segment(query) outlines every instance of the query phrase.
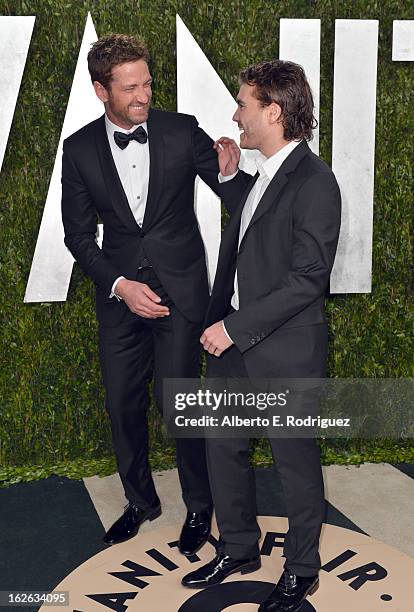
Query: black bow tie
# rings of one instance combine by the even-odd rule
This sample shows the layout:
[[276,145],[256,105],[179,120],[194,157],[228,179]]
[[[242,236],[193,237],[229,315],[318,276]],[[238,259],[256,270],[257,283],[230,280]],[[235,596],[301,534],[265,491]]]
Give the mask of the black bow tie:
[[140,126],[130,134],[125,133],[116,131],[114,133],[114,138],[115,142],[121,149],[125,149],[128,145],[131,140],[135,140],[144,145],[147,141],[147,134],[145,130],[142,126]]

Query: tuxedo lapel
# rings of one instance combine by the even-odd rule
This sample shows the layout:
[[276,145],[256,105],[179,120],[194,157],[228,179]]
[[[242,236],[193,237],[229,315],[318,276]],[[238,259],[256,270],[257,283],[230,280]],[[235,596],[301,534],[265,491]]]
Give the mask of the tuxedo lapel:
[[149,183],[146,207],[143,223],[143,229],[147,231],[156,214],[159,197],[162,191],[164,170],[164,145],[163,130],[159,121],[157,121],[156,113],[151,109],[147,120],[150,163],[150,168]]
[[135,219],[130,207],[115,165],[107,135],[105,120],[105,114],[98,121],[96,125],[95,137],[97,150],[102,170],[105,185],[114,209],[126,227],[134,231],[140,232],[141,230]]

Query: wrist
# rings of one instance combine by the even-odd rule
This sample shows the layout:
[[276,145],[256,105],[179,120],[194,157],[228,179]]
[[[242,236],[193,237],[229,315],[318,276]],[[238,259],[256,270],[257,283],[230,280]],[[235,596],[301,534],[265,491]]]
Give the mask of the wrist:
[[228,171],[225,173],[224,174],[221,170],[220,172],[219,177],[219,182],[221,183],[226,182],[234,178],[237,174],[239,170],[238,166],[234,171]]
[[120,298],[124,298],[124,293],[127,288],[130,281],[124,278],[121,278],[116,284],[115,290],[114,291],[115,295],[119,296]]
[[228,340],[233,344],[235,344],[234,343],[227,330],[223,319],[221,322],[223,330]]

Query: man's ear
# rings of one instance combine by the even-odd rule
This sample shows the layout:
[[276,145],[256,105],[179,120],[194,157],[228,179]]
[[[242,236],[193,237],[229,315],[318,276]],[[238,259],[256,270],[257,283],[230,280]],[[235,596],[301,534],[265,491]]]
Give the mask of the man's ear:
[[109,98],[109,95],[107,89],[98,81],[94,81],[93,84],[94,89],[97,96],[103,103],[107,102]]
[[282,111],[280,106],[275,102],[272,102],[268,107],[268,115],[269,121],[273,126],[273,124],[281,122]]

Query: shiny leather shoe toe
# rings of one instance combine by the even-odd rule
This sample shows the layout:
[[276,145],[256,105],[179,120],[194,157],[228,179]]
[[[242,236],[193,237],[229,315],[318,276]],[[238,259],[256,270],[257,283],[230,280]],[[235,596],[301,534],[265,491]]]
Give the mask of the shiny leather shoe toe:
[[317,589],[319,585],[319,580],[318,576],[306,577],[300,577],[287,570],[285,570],[274,589],[267,598],[259,607],[259,612],[299,612],[306,597],[313,594]]
[[137,534],[140,526],[146,519],[151,521],[160,516],[161,512],[161,507],[158,500],[158,504],[150,508],[145,510],[141,508],[136,504],[131,502],[126,506],[123,514],[110,528],[105,535],[103,539],[105,543],[111,545],[123,542],[131,538]]
[[188,574],[182,578],[182,585],[191,588],[204,588],[218,584],[230,575],[234,573],[239,572],[246,574],[256,571],[261,567],[261,561],[259,556],[254,558],[240,560],[236,560],[225,554],[220,551],[213,560],[196,570]]
[[207,512],[197,513],[192,513],[188,512],[185,522],[182,528],[181,534],[179,539],[178,548],[183,555],[190,556],[196,553],[204,544],[207,540],[211,529],[211,514]]

